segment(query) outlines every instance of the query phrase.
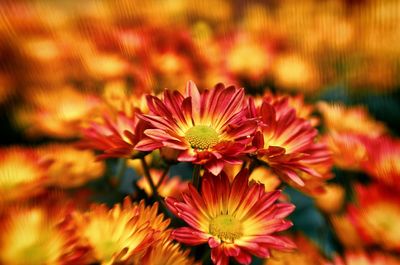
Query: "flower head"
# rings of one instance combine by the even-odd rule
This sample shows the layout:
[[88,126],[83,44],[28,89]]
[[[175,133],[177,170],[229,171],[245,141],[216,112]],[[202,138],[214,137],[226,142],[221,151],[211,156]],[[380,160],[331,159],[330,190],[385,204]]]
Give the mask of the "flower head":
[[250,264],[252,254],[261,257],[269,257],[271,248],[276,249],[286,250],[295,248],[294,243],[282,236],[275,235],[274,233],[285,230],[292,226],[291,222],[284,220],[295,208],[292,204],[275,202],[280,197],[281,191],[265,192],[263,184],[254,183],[248,184],[248,170],[242,170],[234,179],[232,183],[224,172],[217,176],[206,173],[203,177],[201,194],[189,183],[189,191],[182,194],[183,203],[171,198],[166,199],[167,205],[173,213],[185,221],[190,227],[178,228],[172,232],[172,238],[189,245],[195,245],[206,243],[212,248],[211,257],[214,264],[227,264],[230,257],[234,257],[240,264]]
[[191,250],[182,250],[179,244],[172,242],[169,238],[165,238],[159,241],[151,247],[146,254],[141,260],[140,264],[147,265],[195,265],[195,264],[199,265],[201,263],[196,263],[194,259],[189,256]]
[[36,206],[32,208],[11,207],[1,219],[0,228],[0,264],[27,265],[52,264],[83,264],[84,256],[87,250],[79,240],[76,228],[69,222],[64,219],[65,210],[56,209],[51,210],[44,207]]
[[400,140],[387,137],[382,137],[377,139],[371,139],[367,142],[367,146],[368,160],[364,161],[363,167],[369,175],[381,183],[395,189],[400,190]]
[[398,222],[400,219],[400,198],[398,194],[378,184],[374,184],[367,186],[360,185],[356,186],[356,192],[358,203],[349,205],[348,210],[352,221],[365,244],[370,245],[378,245],[388,250],[400,251],[400,229]]
[[233,87],[224,87],[221,83],[210,91],[206,90],[201,95],[193,82],[188,82],[186,89],[187,94],[183,95],[176,91],[165,90],[162,100],[154,96],[148,96],[148,104],[151,114],[139,115],[141,119],[150,122],[154,128],[145,130],[145,134],[151,139],[145,139],[139,142],[136,147],[137,150],[148,151],[156,149],[162,146],[181,151],[178,157],[178,161],[189,161],[193,163],[203,165],[214,174],[220,173],[225,163],[241,163],[241,157],[253,149],[246,145],[251,142],[251,135],[255,132],[257,125],[255,121],[245,119],[244,98],[244,90]]
[[105,114],[101,122],[92,122],[82,131],[83,139],[79,144],[80,147],[103,151],[103,153],[98,157],[102,159],[112,157],[124,157],[128,158],[134,155],[137,152],[133,149],[142,137],[144,129],[146,125],[143,121],[139,121],[134,115],[129,116],[123,112],[119,112],[116,114]]
[[0,203],[8,201],[26,199],[38,194],[44,190],[47,179],[47,168],[49,163],[42,161],[37,154],[37,153],[30,149],[18,147],[8,148],[0,149]]
[[330,154],[327,148],[324,144],[315,142],[318,132],[309,122],[296,116],[296,111],[288,105],[288,98],[283,98],[277,99],[271,96],[266,96],[259,107],[256,106],[253,100],[249,100],[249,117],[259,118],[259,127],[260,129],[254,137],[253,143],[257,148],[257,154],[261,160],[267,163],[275,173],[291,184],[302,187],[306,186],[304,182],[312,182],[315,177],[320,178],[324,176],[323,172],[327,172],[331,166],[331,161]]
[[133,204],[127,197],[122,205],[118,204],[109,210],[105,205],[92,205],[91,210],[83,214],[77,213],[73,215],[83,237],[91,247],[91,262],[101,262],[105,264],[113,264],[113,262],[125,262],[143,256],[148,247],[158,238],[161,231],[165,230],[169,223],[169,219],[164,221],[162,215],[157,215],[158,204],[150,208],[145,207],[143,201],[139,205]]

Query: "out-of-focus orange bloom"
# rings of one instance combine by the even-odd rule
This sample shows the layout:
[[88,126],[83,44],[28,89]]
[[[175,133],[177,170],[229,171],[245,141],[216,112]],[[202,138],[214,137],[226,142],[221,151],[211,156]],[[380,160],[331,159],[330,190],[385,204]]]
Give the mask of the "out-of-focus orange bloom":
[[16,123],[25,130],[29,135],[36,136],[48,136],[58,138],[66,138],[77,137],[80,132],[80,125],[83,120],[94,114],[95,111],[99,105],[99,100],[94,96],[87,94],[86,95],[68,86],[57,89],[50,89],[46,90],[40,89],[35,89],[31,91],[25,96],[28,103],[28,107],[22,106],[17,111],[15,115]]
[[327,213],[335,213],[339,211],[342,207],[344,202],[345,192],[344,188],[342,186],[335,184],[326,184],[324,187],[324,192],[321,193],[315,196],[314,196],[317,207]]
[[78,187],[90,180],[98,178],[103,175],[105,168],[104,161],[97,161],[94,152],[90,150],[78,150],[71,145],[53,144],[39,148],[38,152],[39,152],[41,159],[51,162],[47,173],[49,178],[47,182],[49,185],[64,188]]
[[335,257],[333,263],[327,263],[324,265],[400,265],[400,259],[392,255],[382,252],[378,252],[354,251],[356,252],[350,251],[346,251],[343,258],[339,257],[340,256]]
[[304,236],[302,235],[297,235],[292,238],[297,247],[297,249],[291,252],[284,252],[272,250],[271,254],[271,258],[265,261],[264,265],[284,265],[288,264],[299,265],[323,265],[325,261],[320,251],[317,246]]
[[385,134],[387,130],[384,124],[380,122],[373,119],[365,108],[361,106],[349,107],[339,104],[329,104],[325,102],[319,102],[317,105],[318,110],[321,112],[323,119],[324,124],[328,129],[330,131],[335,131],[339,133],[353,133],[372,137],[376,137]]
[[367,137],[359,134],[349,133],[344,132],[340,133],[333,131],[326,135],[324,139],[332,154],[333,159],[336,166],[343,169],[356,171],[362,169],[362,165],[367,161],[367,150],[366,145]]
[[375,179],[380,182],[390,187],[395,189],[400,190],[400,140],[387,137],[382,137],[376,140],[372,139],[367,144],[368,155],[368,159],[363,166],[368,174]]
[[36,206],[32,208],[19,208],[17,207],[8,209],[5,216],[2,216],[0,226],[0,264],[25,265],[50,264],[84,264],[86,249],[83,244],[79,239],[76,228],[72,223],[67,220],[63,220],[66,213],[65,209],[48,209]]
[[235,38],[233,43],[227,45],[227,47],[222,47],[223,50],[229,49],[226,57],[225,66],[228,72],[234,75],[240,79],[243,79],[258,82],[265,78],[270,69],[274,54],[272,48],[268,46],[268,42],[264,40],[256,40],[243,34],[239,34]]
[[358,233],[350,218],[348,214],[344,213],[346,214],[340,215],[331,215],[330,218],[331,223],[336,235],[342,244],[347,248],[355,249],[356,248],[361,248],[364,244],[362,239]]
[[[159,194],[163,197],[171,196],[177,198],[179,198],[182,192],[186,190],[187,188],[188,181],[182,181],[178,176],[170,177],[167,175],[159,185],[157,190]],[[150,185],[145,177],[142,177],[136,184],[142,189],[150,196],[152,195],[152,190]],[[158,184],[163,174],[162,170],[150,169],[151,176],[153,180],[156,185]]]
[[14,147],[10,148],[6,148],[0,149],[0,203],[2,203],[14,200],[22,200],[39,194],[44,190],[47,179],[47,171],[48,163],[43,162],[37,154],[33,150],[20,147]]
[[356,191],[358,203],[355,205],[350,205],[348,210],[354,224],[365,243],[371,245],[378,245],[384,249],[400,251],[400,229],[398,222],[400,219],[400,197],[395,193],[388,189],[377,184],[372,184],[374,185],[364,186],[360,185],[356,186]]
[[283,55],[277,58],[277,59],[273,66],[273,72],[275,80],[277,86],[281,87],[285,89],[294,89],[305,93],[309,93],[314,91],[319,88],[320,84],[320,80],[319,73],[317,68],[311,60],[308,61],[299,55],[293,54],[289,54],[287,55]]

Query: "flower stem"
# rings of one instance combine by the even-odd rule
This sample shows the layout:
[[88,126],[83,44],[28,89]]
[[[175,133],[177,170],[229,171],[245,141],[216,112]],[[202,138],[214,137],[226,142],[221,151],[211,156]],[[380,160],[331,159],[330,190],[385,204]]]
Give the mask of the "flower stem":
[[156,200],[161,201],[159,196],[158,193],[157,188],[155,185],[150,173],[149,168],[146,162],[144,157],[142,157],[140,158],[142,165],[145,177],[150,185],[151,189],[152,189],[152,193]]
[[158,182],[156,185],[157,190],[161,185],[163,181],[168,173],[170,168],[170,164],[167,164],[167,166]]
[[194,165],[193,173],[192,182],[195,188],[199,191],[200,189],[200,172],[201,166],[199,165]]

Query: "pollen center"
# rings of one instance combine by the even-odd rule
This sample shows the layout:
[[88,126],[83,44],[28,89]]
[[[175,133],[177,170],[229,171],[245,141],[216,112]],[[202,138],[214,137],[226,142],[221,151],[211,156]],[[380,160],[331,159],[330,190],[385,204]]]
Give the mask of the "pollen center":
[[189,142],[192,148],[197,149],[202,149],[202,150],[210,148],[216,145],[219,141],[218,134],[214,129],[208,126],[204,125],[197,125],[193,127],[186,131],[185,135],[185,139]]
[[218,237],[219,238],[223,241],[228,242],[234,242],[234,240],[239,238],[243,235],[242,226],[241,222],[234,217],[229,215],[220,215],[215,218],[210,222],[209,229],[211,234]]

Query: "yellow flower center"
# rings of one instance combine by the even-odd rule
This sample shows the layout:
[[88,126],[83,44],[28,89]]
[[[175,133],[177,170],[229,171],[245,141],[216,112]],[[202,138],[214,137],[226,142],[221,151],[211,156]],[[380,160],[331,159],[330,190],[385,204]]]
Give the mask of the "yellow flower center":
[[228,242],[234,242],[234,240],[240,238],[243,234],[242,226],[241,222],[234,217],[229,215],[220,215],[215,218],[210,222],[209,229],[211,234],[218,237],[219,238],[223,241]]
[[219,139],[218,134],[214,129],[209,126],[203,125],[197,125],[193,127],[186,131],[185,138],[190,144],[192,148],[196,149],[200,149],[202,150],[210,148],[214,146],[218,143]]

